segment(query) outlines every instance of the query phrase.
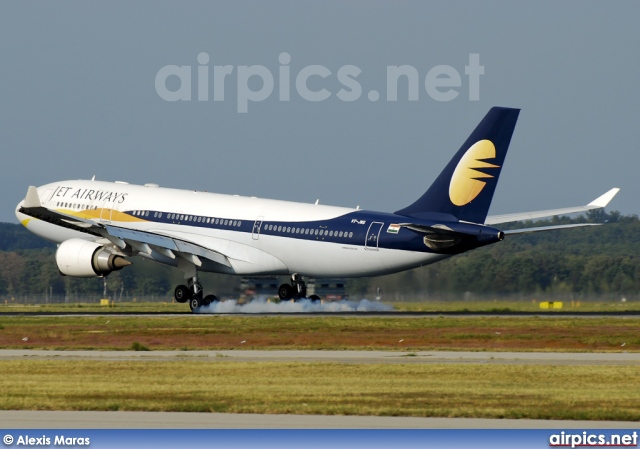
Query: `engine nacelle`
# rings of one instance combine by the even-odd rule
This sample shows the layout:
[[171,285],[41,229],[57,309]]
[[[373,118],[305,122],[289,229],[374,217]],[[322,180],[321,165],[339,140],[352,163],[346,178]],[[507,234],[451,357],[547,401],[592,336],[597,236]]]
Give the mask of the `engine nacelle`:
[[85,277],[104,276],[132,263],[121,256],[111,252],[104,246],[94,242],[80,239],[69,239],[60,244],[56,253],[56,261],[59,271],[65,275],[77,277]]

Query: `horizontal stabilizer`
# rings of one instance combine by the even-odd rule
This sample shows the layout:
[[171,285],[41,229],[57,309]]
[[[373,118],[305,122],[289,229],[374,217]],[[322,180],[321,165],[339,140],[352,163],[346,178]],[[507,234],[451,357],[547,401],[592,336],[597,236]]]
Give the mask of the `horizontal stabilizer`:
[[518,221],[533,220],[535,219],[569,214],[583,212],[590,210],[602,208],[606,206],[620,190],[619,188],[613,188],[590,203],[584,206],[527,212],[489,216],[485,219],[485,224],[488,225]]
[[510,230],[506,230],[502,232],[507,235],[522,234],[555,230],[571,228],[579,227],[592,226],[598,226],[602,223],[581,223],[579,224],[572,224],[551,226],[537,227],[520,229]]

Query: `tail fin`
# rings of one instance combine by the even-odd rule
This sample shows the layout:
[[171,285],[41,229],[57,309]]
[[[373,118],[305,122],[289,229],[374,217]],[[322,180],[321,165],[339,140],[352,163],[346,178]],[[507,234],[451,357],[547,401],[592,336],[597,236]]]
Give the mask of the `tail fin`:
[[520,110],[511,108],[493,107],[487,114],[424,195],[411,205],[395,212],[396,214],[417,217],[431,213],[451,214],[460,220],[484,224]]

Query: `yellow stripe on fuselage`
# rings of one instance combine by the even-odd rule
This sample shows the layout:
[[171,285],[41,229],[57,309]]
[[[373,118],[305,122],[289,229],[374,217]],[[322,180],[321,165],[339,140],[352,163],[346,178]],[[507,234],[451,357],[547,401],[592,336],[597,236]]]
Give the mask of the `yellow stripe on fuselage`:
[[79,211],[75,211],[66,209],[58,209],[57,211],[64,214],[84,219],[94,220],[97,219],[108,219],[112,221],[127,222],[149,222],[147,220],[130,215],[113,209],[103,208],[99,208],[97,209],[92,209]]

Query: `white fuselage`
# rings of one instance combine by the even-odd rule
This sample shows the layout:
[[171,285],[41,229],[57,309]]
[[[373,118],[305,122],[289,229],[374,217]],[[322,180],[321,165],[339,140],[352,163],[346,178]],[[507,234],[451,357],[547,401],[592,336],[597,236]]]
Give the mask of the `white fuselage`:
[[[48,209],[94,221],[98,223],[180,239],[226,256],[230,266],[208,261],[201,266],[199,270],[242,275],[280,275],[296,273],[314,277],[357,277],[387,274],[436,262],[449,256],[426,251],[385,247],[384,242],[388,228],[398,218],[391,214],[379,214],[347,208],[244,197],[110,182],[78,180],[52,183],[37,188],[42,206]],[[59,243],[72,238],[101,241],[100,237],[66,228],[27,216],[16,210],[17,217],[30,231],[46,239]],[[134,252],[130,255],[141,255],[165,264],[176,265],[174,260],[160,256],[152,257]],[[408,230],[400,229],[400,233],[412,233]],[[398,239],[397,231],[392,237]]]

